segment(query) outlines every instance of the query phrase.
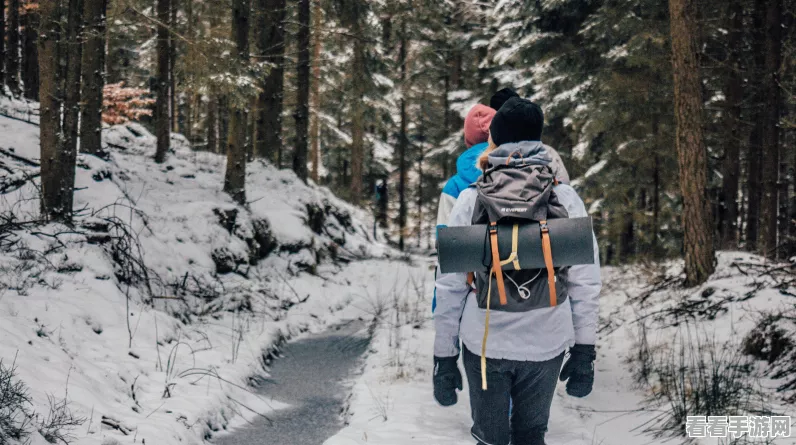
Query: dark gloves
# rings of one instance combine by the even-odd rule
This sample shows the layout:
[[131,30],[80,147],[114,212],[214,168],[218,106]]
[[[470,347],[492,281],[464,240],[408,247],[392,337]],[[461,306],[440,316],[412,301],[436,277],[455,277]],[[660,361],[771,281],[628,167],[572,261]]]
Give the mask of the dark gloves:
[[433,378],[434,392],[434,396],[438,403],[443,406],[450,406],[457,403],[457,395],[456,390],[463,390],[462,376],[457,364],[458,356],[450,357],[438,357],[434,356],[434,373]]
[[576,344],[570,350],[570,356],[560,372],[560,381],[567,381],[566,388],[568,394],[575,397],[584,397],[590,394],[592,390],[594,381],[594,370],[593,363],[596,357],[595,345],[588,345]]

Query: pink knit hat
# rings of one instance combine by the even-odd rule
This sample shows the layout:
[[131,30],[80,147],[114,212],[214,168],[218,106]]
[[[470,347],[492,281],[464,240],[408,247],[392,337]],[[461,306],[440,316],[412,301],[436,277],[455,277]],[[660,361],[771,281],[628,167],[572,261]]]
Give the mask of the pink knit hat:
[[489,135],[489,130],[491,122],[497,111],[483,104],[477,104],[470,110],[465,119],[464,128],[465,143],[468,148],[480,143],[487,142]]

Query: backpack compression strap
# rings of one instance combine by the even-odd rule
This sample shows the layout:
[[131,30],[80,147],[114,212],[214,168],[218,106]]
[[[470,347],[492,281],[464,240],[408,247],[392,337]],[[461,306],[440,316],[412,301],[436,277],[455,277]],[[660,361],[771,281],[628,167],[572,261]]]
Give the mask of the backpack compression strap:
[[500,262],[501,266],[512,263],[515,270],[519,271],[521,268],[518,257],[518,241],[519,225],[515,223],[512,230],[512,252],[510,256],[505,260]]
[[492,221],[489,228],[492,254],[492,268],[497,281],[500,303],[500,305],[507,305],[507,299],[504,282],[504,279],[499,252],[498,243],[498,238],[497,223]]
[[556,285],[556,279],[555,272],[553,267],[552,250],[548,226],[546,221],[541,221],[540,224],[542,236],[542,246],[544,259],[548,275],[548,283],[550,298],[550,306],[552,307],[557,305]]

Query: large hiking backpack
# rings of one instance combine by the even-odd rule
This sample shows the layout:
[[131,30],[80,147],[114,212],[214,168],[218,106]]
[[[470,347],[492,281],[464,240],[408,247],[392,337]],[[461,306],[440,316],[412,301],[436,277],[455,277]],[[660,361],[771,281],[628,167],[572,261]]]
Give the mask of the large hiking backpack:
[[[469,281],[474,281],[477,292],[477,301],[480,308],[511,312],[522,312],[558,305],[567,299],[566,280],[567,267],[554,268],[547,220],[570,217],[565,208],[559,201],[553,188],[558,183],[550,165],[526,163],[521,157],[508,156],[506,164],[490,166],[475,185],[477,189],[477,197],[472,218],[472,224],[487,224],[488,231],[485,241],[491,245],[485,252],[491,252],[491,258],[483,258],[484,269],[470,275]],[[546,269],[524,269],[517,259],[517,224],[539,223]],[[513,252],[499,252],[497,239],[498,225],[513,226]],[[513,264],[513,270],[503,270],[503,265]],[[499,297],[498,305],[494,300],[495,289]]]

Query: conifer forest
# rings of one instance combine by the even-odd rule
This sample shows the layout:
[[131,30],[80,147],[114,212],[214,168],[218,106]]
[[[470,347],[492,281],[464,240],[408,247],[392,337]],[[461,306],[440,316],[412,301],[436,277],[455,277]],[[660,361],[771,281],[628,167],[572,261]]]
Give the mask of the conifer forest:
[[[51,154],[42,170],[43,209],[51,218],[68,219],[71,211],[71,174],[76,152],[102,154],[101,126],[132,120],[139,122],[157,136],[156,163],[167,159],[171,132],[183,134],[193,149],[227,154],[228,161],[223,189],[239,202],[246,202],[246,163],[262,159],[326,187],[353,204],[366,206],[400,248],[433,246],[435,208],[441,184],[455,172],[455,159],[463,147],[461,128],[467,109],[506,85],[542,105],[546,113],[545,143],[558,149],[598,225],[603,259],[608,264],[676,256],[685,250],[742,249],[784,259],[794,253],[796,202],[794,187],[794,3],[789,0],[690,0],[681,4],[640,0],[510,0],[490,1],[238,0],[216,1],[190,0],[6,0],[2,18],[2,75],[6,95],[41,101],[42,151]],[[379,204],[375,189],[384,182],[384,191]]]

